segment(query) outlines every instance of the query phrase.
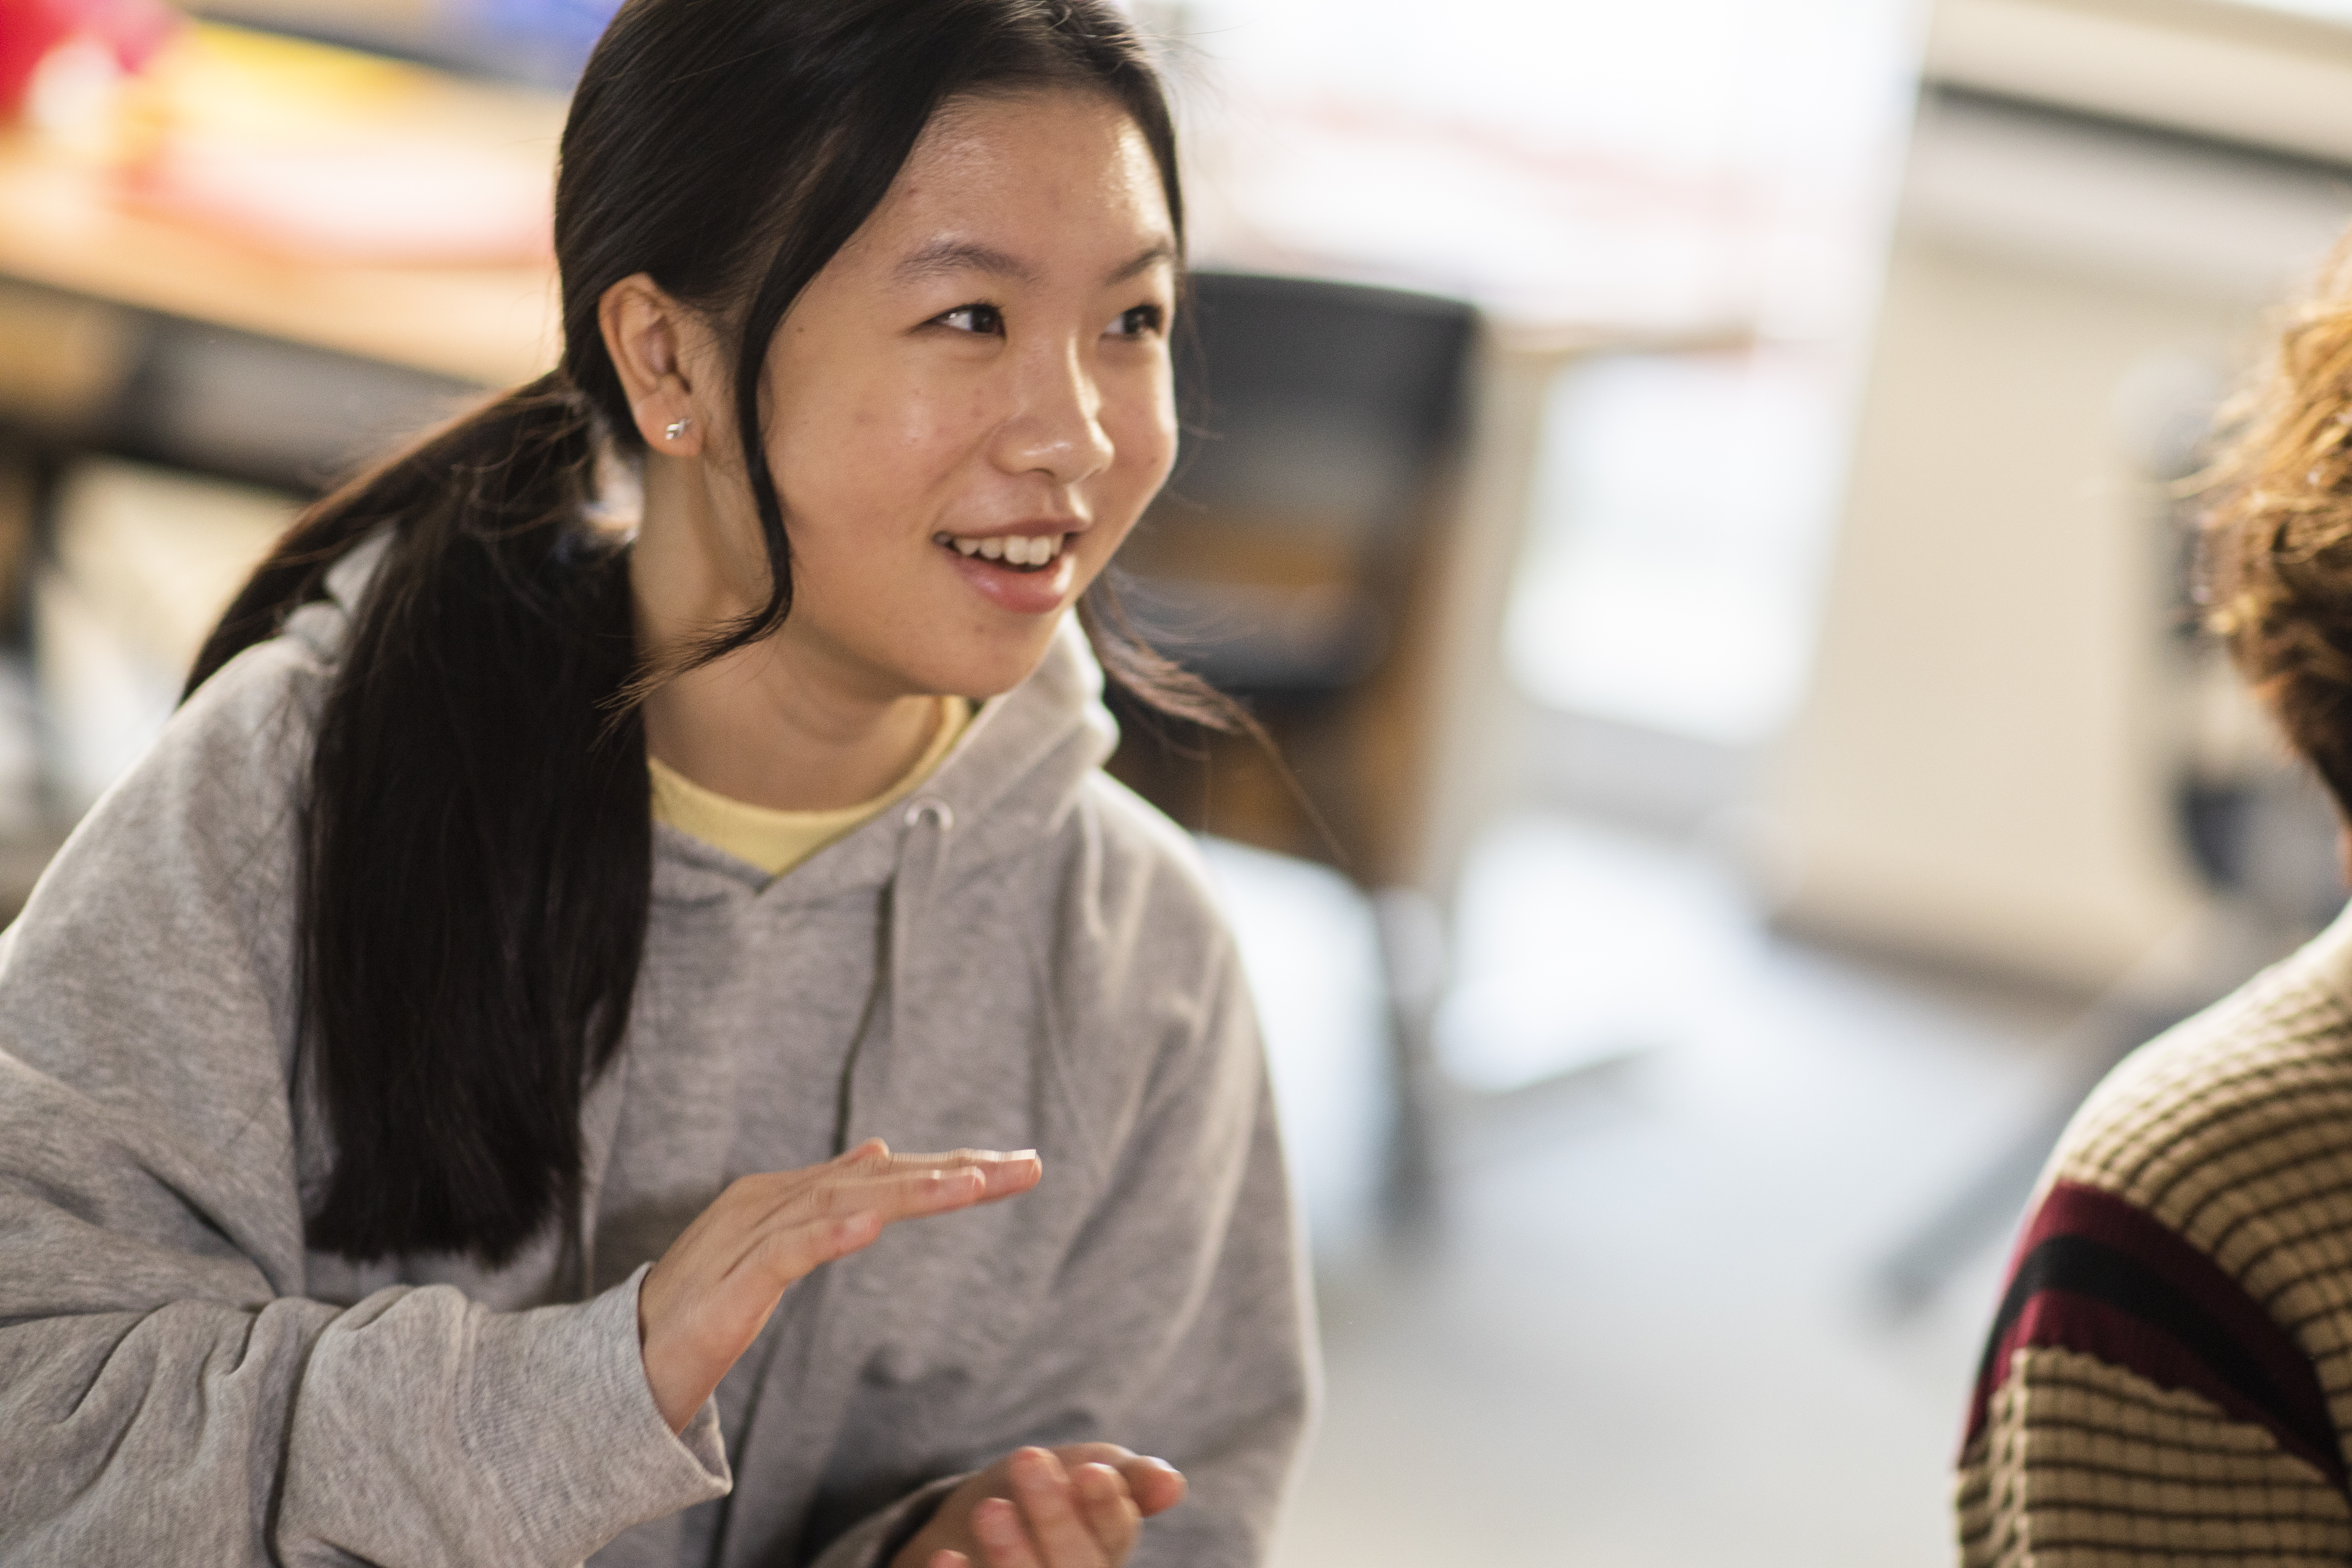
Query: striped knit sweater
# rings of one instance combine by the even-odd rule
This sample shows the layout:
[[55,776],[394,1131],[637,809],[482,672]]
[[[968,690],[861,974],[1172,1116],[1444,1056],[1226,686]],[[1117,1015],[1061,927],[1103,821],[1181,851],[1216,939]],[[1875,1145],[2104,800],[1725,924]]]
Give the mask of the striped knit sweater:
[[2347,1493],[2347,1438],[2352,1436],[2352,912],[2299,953],[2138,1052],[2110,1076],[2074,1120],[2053,1161],[2020,1244],[1976,1385],[1959,1469],[1957,1507],[1963,1568],[2352,1563],[2352,1493]]

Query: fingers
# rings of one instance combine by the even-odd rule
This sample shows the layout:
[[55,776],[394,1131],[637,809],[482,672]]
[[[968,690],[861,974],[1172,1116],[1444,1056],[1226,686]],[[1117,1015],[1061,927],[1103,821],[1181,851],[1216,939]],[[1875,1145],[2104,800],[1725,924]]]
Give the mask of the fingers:
[[1034,1149],[1011,1152],[967,1148],[936,1152],[893,1153],[884,1140],[875,1136],[865,1141],[828,1162],[831,1165],[872,1172],[940,1166],[1035,1157]]
[[819,1266],[864,1247],[890,1223],[957,1210],[1034,1185],[1042,1170],[1035,1155],[1003,1156],[971,1152],[932,1156],[894,1156],[876,1139],[822,1166],[739,1178],[690,1226],[671,1251],[695,1253],[701,1283],[688,1293],[709,1300],[715,1290],[720,1317],[730,1324],[755,1317],[762,1322],[782,1290]]
[[1154,1517],[1180,1504],[1188,1493],[1188,1483],[1181,1473],[1164,1460],[1154,1458],[1129,1456],[1116,1465],[1142,1518]]
[[[1047,1449],[1033,1447],[1017,1449],[968,1479],[934,1523],[951,1545],[927,1543],[922,1552],[908,1560],[929,1568],[1116,1568],[1127,1561],[1140,1539],[1142,1520],[1174,1506],[1184,1496],[1185,1481],[1171,1466],[1109,1443],[1081,1443]],[[964,1561],[949,1563],[941,1555],[957,1551]]]
[[884,1221],[871,1210],[862,1211],[772,1228],[761,1235],[745,1259],[766,1276],[789,1281],[802,1278],[823,1264],[860,1249],[878,1235]]
[[820,1166],[739,1178],[688,1224],[646,1277],[638,1297],[638,1342],[656,1404],[677,1431],[769,1320],[784,1289],[819,1267],[869,1245],[889,1223],[956,1210],[1026,1191],[1039,1181],[1043,1168],[1034,1150],[1010,1154],[968,1150],[941,1154],[893,1155],[883,1142],[874,1139]]
[[830,1163],[836,1166],[868,1171],[887,1170],[894,1158],[883,1138],[875,1137],[868,1139],[836,1156]]
[[990,1568],[1110,1568],[1124,1562],[1134,1547],[1141,1518],[1117,1468],[1101,1462],[1084,1462],[1072,1470],[1052,1451],[1033,1447],[1017,1450],[1007,1459],[1005,1470],[1013,1498],[987,1498],[973,1507],[971,1524]]
[[971,1163],[940,1163],[874,1174],[842,1174],[814,1184],[798,1179],[806,1173],[743,1178],[720,1200],[736,1217],[707,1243],[719,1250],[719,1278],[728,1291],[749,1290],[752,1294],[735,1305],[763,1319],[783,1289],[818,1267],[868,1246],[888,1224],[964,1208],[1034,1184],[1040,1171],[1034,1155],[1024,1162],[998,1162],[1019,1167],[997,1178],[993,1193],[989,1171]]
[[1109,1465],[1095,1463],[1077,1466],[1070,1475],[1087,1529],[1109,1563],[1121,1563],[1134,1544],[1143,1516],[1119,1470]]
[[976,1504],[971,1512],[971,1527],[980,1542],[988,1568],[1043,1568],[1015,1503],[1002,1498],[987,1498]]
[[1043,1178],[1042,1160],[1034,1150],[1024,1150],[1001,1155],[991,1155],[981,1168],[988,1181],[982,1202],[992,1202],[1030,1191]]
[[1181,1472],[1163,1459],[1138,1455],[1120,1446],[1106,1443],[1085,1443],[1056,1447],[1053,1451],[1065,1466],[1072,1468],[1091,1463],[1109,1466],[1118,1471],[1143,1518],[1154,1517],[1180,1504],[1187,1494],[1188,1485]]
[[892,1154],[882,1139],[870,1139],[837,1157],[832,1165],[867,1176],[965,1169],[980,1170],[988,1184],[982,1202],[1011,1195],[1034,1186],[1042,1174],[1042,1163],[1035,1150],[1004,1151],[964,1149],[935,1153]]
[[1122,1538],[1098,1542],[1085,1512],[1071,1474],[1051,1451],[1032,1447],[1015,1451],[1009,1468],[1013,1496],[1041,1557],[1054,1568],[1096,1568],[1123,1559],[1128,1542]]
[[780,1211],[842,1215],[864,1211],[876,1212],[887,1222],[940,1213],[973,1205],[987,1195],[987,1173],[974,1166],[942,1167],[843,1177],[783,1199],[778,1205]]
[[719,1202],[739,1216],[738,1223],[751,1227],[796,1225],[814,1217],[872,1211],[886,1224],[942,1213],[1011,1195],[1034,1185],[1043,1170],[1035,1155],[1021,1156],[930,1157],[902,1169],[835,1162],[810,1171],[769,1173],[740,1178]]

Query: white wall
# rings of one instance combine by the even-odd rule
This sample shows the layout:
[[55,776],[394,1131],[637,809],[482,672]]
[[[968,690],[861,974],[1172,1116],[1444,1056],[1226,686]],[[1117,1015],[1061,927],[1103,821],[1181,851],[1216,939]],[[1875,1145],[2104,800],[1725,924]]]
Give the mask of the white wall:
[[1791,923],[2088,988],[2116,975],[2192,910],[2201,895],[2177,845],[2168,796],[2177,770],[2175,660],[2166,645],[2171,564],[2159,494],[2131,450],[2131,403],[2141,384],[2179,364],[2241,365],[2254,351],[2263,305],[2315,257],[2352,207],[2352,184],[2317,173],[1964,104],[1922,117],[1875,342],[1811,693],[1775,766],[1770,793],[1800,870]]

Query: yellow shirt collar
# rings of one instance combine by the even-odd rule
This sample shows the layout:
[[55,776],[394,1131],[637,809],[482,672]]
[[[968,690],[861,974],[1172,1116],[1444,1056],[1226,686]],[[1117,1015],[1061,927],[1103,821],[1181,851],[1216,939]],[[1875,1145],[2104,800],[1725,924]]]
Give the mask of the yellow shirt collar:
[[699,785],[649,755],[654,817],[773,876],[780,876],[849,833],[915,789],[938,768],[971,721],[971,705],[961,697],[943,697],[931,740],[911,767],[883,794],[852,806],[827,811],[788,811],[763,807],[734,800]]

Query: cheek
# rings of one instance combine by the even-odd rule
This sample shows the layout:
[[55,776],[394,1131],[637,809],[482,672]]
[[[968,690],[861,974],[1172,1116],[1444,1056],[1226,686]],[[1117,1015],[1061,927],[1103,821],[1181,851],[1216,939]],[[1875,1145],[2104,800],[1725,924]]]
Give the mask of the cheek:
[[1093,500],[1101,543],[1083,555],[1086,584],[1107,566],[1168,478],[1175,459],[1178,437],[1171,397],[1144,395],[1124,405],[1116,401],[1105,406],[1100,419],[1116,453],[1112,468],[1096,481]]
[[1156,492],[1173,467],[1178,438],[1172,397],[1163,385],[1140,388],[1133,398],[1116,400],[1106,406],[1101,416],[1116,454],[1115,469],[1123,489],[1140,489],[1133,503],[1139,510]]
[[830,384],[824,397],[799,398],[780,411],[771,433],[771,463],[789,515],[811,537],[795,539],[795,548],[820,548],[819,535],[862,527],[887,518],[907,519],[936,484],[957,466],[971,444],[971,429],[984,412],[971,395],[877,380],[852,385]]

